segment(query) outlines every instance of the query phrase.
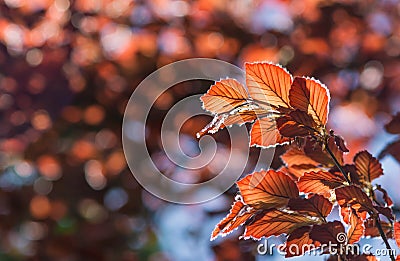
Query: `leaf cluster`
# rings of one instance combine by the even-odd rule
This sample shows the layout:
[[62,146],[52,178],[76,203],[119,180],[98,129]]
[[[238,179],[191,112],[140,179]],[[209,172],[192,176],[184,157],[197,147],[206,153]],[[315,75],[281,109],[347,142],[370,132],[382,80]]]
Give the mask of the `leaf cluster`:
[[[400,240],[400,223],[396,222],[392,210],[393,202],[385,189],[373,181],[384,174],[379,160],[365,150],[357,153],[351,162],[344,162],[343,155],[349,151],[343,138],[327,128],[330,97],[328,88],[317,79],[306,77],[294,77],[285,69],[278,65],[265,62],[245,63],[246,73],[246,87],[234,79],[224,79],[215,83],[201,99],[204,108],[214,114],[214,118],[197,136],[212,133],[231,125],[248,123],[252,124],[250,132],[250,146],[269,147],[287,145],[287,149],[281,158],[285,165],[277,170],[262,170],[249,174],[237,182],[239,194],[232,206],[230,212],[215,228],[211,236],[212,241],[219,235],[225,236],[241,226],[244,227],[243,238],[259,240],[264,237],[286,235],[286,248],[296,245],[301,249],[304,244],[312,244],[316,248],[329,242],[338,244],[338,254],[348,244],[354,244],[364,237],[376,237],[381,236],[387,244],[387,238],[395,237],[398,244]],[[334,206],[338,206],[340,213],[340,220],[328,221],[328,217]],[[339,254],[342,260],[358,260],[366,257],[361,254]],[[400,133],[398,116],[386,126],[388,130]],[[346,233],[347,237],[345,242],[338,242],[338,234]],[[286,257],[291,257],[294,253],[286,252]],[[295,254],[300,255],[312,249]],[[368,255],[368,259],[375,258]]]

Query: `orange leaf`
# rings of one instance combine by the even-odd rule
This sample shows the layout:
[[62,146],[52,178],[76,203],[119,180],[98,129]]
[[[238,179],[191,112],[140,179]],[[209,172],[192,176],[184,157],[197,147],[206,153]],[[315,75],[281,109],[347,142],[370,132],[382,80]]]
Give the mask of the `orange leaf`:
[[369,182],[369,183],[380,176],[383,175],[383,170],[379,161],[375,158],[367,151],[362,151],[355,155],[354,159],[354,163],[356,167],[358,173],[364,181]]
[[[350,207],[340,207],[340,213],[343,219],[343,220],[346,224],[350,224],[350,218],[353,211],[354,210]],[[362,218],[360,219],[365,220],[367,217],[367,212],[363,212],[361,213],[357,213],[359,218]]]
[[342,207],[347,207],[349,206],[356,210],[358,213],[366,211],[369,212],[373,212],[374,208],[371,201],[367,195],[362,190],[362,189],[354,185],[353,185],[342,187],[335,189],[336,198],[338,202],[338,204]]
[[288,213],[281,210],[275,209],[271,209],[266,211],[257,219],[254,222],[247,226],[244,235],[244,239],[252,238],[257,240],[263,237],[268,237],[273,235],[277,236],[283,234],[289,234],[295,229],[302,226],[310,225],[316,223],[316,221],[305,216],[301,215],[297,213]]
[[250,146],[258,146],[266,148],[289,143],[290,139],[283,137],[279,132],[276,126],[276,123],[274,119],[265,118],[261,118],[256,121],[253,125],[250,132]]
[[397,244],[400,248],[400,221],[396,222],[394,224],[394,236]]
[[232,232],[236,229],[241,225],[249,218],[254,214],[254,211],[249,211],[248,209],[249,207],[244,204],[244,203],[240,201],[236,201],[232,206],[229,214],[222,220],[218,223],[212,233],[211,237],[211,241],[215,239],[220,233],[223,237],[224,236]]
[[301,198],[299,197],[294,199],[290,199],[288,205],[289,208],[300,213],[304,213],[313,216],[317,215],[319,217],[323,219],[328,216],[332,209],[332,203],[328,200],[322,196],[318,195],[314,195],[309,198]]
[[291,86],[292,82],[292,77],[288,71],[278,65],[273,64],[265,62],[261,63],[245,63],[246,73],[246,84],[248,88],[250,96],[257,102],[262,102],[270,104],[273,108],[282,107],[289,108],[289,90]]
[[313,172],[306,173],[300,178],[297,184],[299,189],[301,192],[310,193],[329,195],[331,190],[340,186],[343,185],[344,181],[343,177],[324,171],[315,172],[311,171]]
[[311,228],[310,226],[304,226],[294,230],[289,236],[287,240],[285,248],[285,253],[286,251],[285,258],[290,257],[303,255],[305,253],[318,247],[318,244],[314,244],[314,242],[309,236],[309,235]]
[[308,165],[317,166],[319,163],[311,158],[305,154],[303,150],[297,147],[293,146],[292,147],[288,149],[285,153],[280,156],[283,162],[289,167],[296,165]]
[[318,81],[312,78],[299,77],[295,77],[291,88],[289,93],[290,105],[293,107],[308,113],[314,120],[318,125],[322,125],[324,126],[327,122],[329,109],[329,105],[330,97],[329,92],[325,85]]
[[305,164],[303,165],[295,165],[288,167],[281,167],[280,170],[281,171],[293,177],[296,181],[306,173],[311,172],[317,172],[321,170],[321,168],[313,166],[314,165]]
[[362,236],[363,236],[365,229],[363,223],[363,221],[353,210],[349,218],[350,223],[350,227],[348,231],[347,232],[347,243],[349,244],[353,244],[359,241]]
[[246,103],[249,97],[246,90],[243,85],[234,79],[224,79],[213,84],[210,88],[201,98],[203,104],[203,108],[213,113],[219,114],[227,112],[233,109]]
[[282,172],[271,170],[267,171],[263,170],[249,175],[237,182],[238,187],[245,203],[249,205],[264,209],[284,206],[288,203],[289,199],[297,197],[299,192],[295,183],[291,178]]

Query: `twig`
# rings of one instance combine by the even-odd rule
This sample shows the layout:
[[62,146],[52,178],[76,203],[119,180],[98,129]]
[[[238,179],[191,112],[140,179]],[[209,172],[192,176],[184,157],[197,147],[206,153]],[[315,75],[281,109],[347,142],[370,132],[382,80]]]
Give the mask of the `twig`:
[[377,215],[374,215],[374,219],[377,225],[378,230],[379,230],[380,235],[382,238],[386,246],[386,247],[389,252],[390,259],[393,261],[395,261],[395,258],[393,254],[393,250],[392,250],[385,233],[384,232],[380,222],[379,214],[375,214]]
[[[381,237],[383,240],[385,244],[386,248],[389,252],[390,259],[393,261],[396,261],[394,255],[393,256],[393,251],[384,232],[380,222],[379,214],[374,214],[373,216]],[[348,177],[346,172],[344,170],[340,163],[338,161],[333,153],[329,147],[327,141],[325,141],[325,148],[334,162],[336,166],[340,171],[341,172],[348,183],[351,184],[351,182]]]
[[334,162],[336,166],[343,175],[346,181],[350,184],[351,184],[351,182],[347,175],[347,174],[336,158],[335,156],[329,147],[327,140],[325,143],[325,147],[326,151],[327,151]]

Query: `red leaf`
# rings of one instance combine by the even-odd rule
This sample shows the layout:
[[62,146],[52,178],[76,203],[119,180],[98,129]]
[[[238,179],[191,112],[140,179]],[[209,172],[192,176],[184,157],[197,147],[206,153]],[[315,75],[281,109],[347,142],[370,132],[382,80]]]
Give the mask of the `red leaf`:
[[248,211],[249,207],[244,204],[244,203],[240,201],[236,201],[232,206],[229,214],[222,220],[216,226],[212,233],[211,237],[211,241],[215,239],[220,233],[223,237],[224,236],[232,232],[236,229],[241,225],[249,218],[254,214],[254,211]]
[[294,230],[299,227],[314,224],[316,221],[305,216],[295,213],[287,213],[281,210],[275,209],[271,209],[264,212],[262,216],[247,226],[244,235],[244,239],[252,238],[258,240],[264,237],[268,237],[273,235],[277,236],[283,234],[290,234]]
[[203,108],[213,113],[219,114],[228,112],[235,108],[247,103],[247,99],[249,98],[248,94],[244,86],[240,83],[234,79],[224,79],[213,84],[210,88],[201,98],[203,104]]
[[386,131],[392,134],[400,134],[400,112],[399,112],[394,116],[393,116],[392,120],[388,123],[385,126]]
[[344,181],[343,177],[328,172],[322,171],[317,172],[313,172],[305,173],[299,180],[297,184],[300,191],[302,192],[309,193],[322,194],[329,195],[331,190],[340,186],[343,185]]
[[384,215],[386,217],[390,220],[393,220],[394,218],[393,214],[392,209],[388,207],[374,206],[375,210],[380,214]]
[[290,199],[288,205],[289,208],[300,213],[304,213],[313,216],[317,215],[319,217],[323,219],[328,216],[332,209],[332,203],[328,200],[322,196],[318,195],[314,195],[309,198],[300,198]]
[[[378,228],[377,228],[375,220],[371,218],[369,218],[364,222],[365,230],[364,234],[365,236],[376,237],[380,237],[380,234]],[[386,236],[389,238],[390,238],[394,235],[392,235],[392,230],[391,226],[388,222],[382,221],[380,221],[380,223]]]
[[398,221],[399,222],[395,222],[394,225],[394,236],[397,244],[400,248],[400,222]]
[[343,152],[349,152],[349,150],[346,146],[344,139],[340,136],[336,135],[334,135],[334,139],[335,143],[339,149]]
[[385,201],[387,207],[389,207],[393,206],[393,202],[391,198],[389,196],[386,190],[384,189],[379,185],[377,185],[375,192],[378,191],[379,191],[384,195],[382,196],[384,201]]
[[363,235],[365,230],[364,226],[363,221],[354,211],[352,211],[349,218],[350,219],[349,221],[350,227],[348,231],[347,232],[347,243],[349,244],[353,244],[359,241],[360,239]]
[[361,255],[359,255],[351,258],[350,261],[378,261],[378,260],[374,255],[370,254],[371,255],[363,254]]
[[320,245],[318,243],[314,244],[314,242],[309,236],[309,235],[311,228],[310,226],[304,226],[294,230],[289,236],[286,243],[285,250],[286,254],[285,255],[286,258],[296,256],[300,256],[309,251],[314,249]]
[[315,122],[319,125],[325,126],[327,122],[329,109],[329,105],[330,97],[329,92],[325,85],[318,81],[312,78],[299,77],[295,77],[291,88],[289,93],[290,105],[295,108],[305,112],[312,116]]
[[363,180],[370,183],[373,180],[377,178],[382,175],[383,175],[383,170],[378,160],[372,156],[369,152],[365,151],[360,151],[362,152],[357,153],[354,158],[354,163],[356,167],[357,171],[361,178]]
[[297,197],[299,192],[295,183],[291,178],[282,172],[271,170],[267,171],[263,170],[249,175],[237,182],[238,187],[245,203],[254,207],[267,209],[268,208],[281,207],[287,205],[289,199]]
[[[334,137],[329,137],[328,140],[328,146],[334,155],[335,157],[338,161],[340,165],[343,165],[344,162],[343,157],[343,150],[342,152],[336,144],[335,145]],[[332,162],[334,161],[330,159]]]
[[315,127],[315,123],[311,117],[306,113],[299,110],[296,110],[276,119],[278,129],[281,135],[285,137],[291,137],[289,138],[308,136],[315,132],[313,129]]
[[289,108],[289,90],[291,86],[292,82],[292,77],[289,72],[277,65],[269,63],[264,62],[262,63],[245,63],[246,73],[246,84],[248,88],[250,95],[255,101],[259,101],[270,104],[273,108],[282,107]]
[[283,137],[279,132],[277,128],[275,120],[267,118],[263,118],[257,120],[253,125],[250,132],[250,146],[258,146],[266,148],[289,143],[290,139]]
[[[329,154],[326,151],[326,150],[321,147],[321,145],[313,141],[308,139],[304,147],[304,151],[306,155],[325,166],[330,167],[335,165]],[[343,164],[343,153],[336,145],[333,137],[329,137],[328,140],[328,144],[330,149],[333,153],[335,157],[342,166]]]
[[318,225],[314,225],[310,233],[310,238],[315,241],[317,241],[322,244],[326,244],[333,243],[339,244],[344,243],[344,241],[338,240],[338,235],[344,234],[345,230],[343,225],[341,222],[337,221],[332,221],[334,222],[329,222],[324,224]]
[[391,143],[387,145],[386,146],[380,154],[379,157],[380,159],[384,157],[388,154],[395,158],[400,164],[400,140],[398,140],[396,141]]
[[345,207],[349,206],[356,210],[358,213],[366,211],[369,212],[373,212],[374,208],[371,201],[367,195],[359,187],[352,185],[350,186],[341,187],[336,189],[335,190],[336,198],[338,202],[338,203],[341,207]]

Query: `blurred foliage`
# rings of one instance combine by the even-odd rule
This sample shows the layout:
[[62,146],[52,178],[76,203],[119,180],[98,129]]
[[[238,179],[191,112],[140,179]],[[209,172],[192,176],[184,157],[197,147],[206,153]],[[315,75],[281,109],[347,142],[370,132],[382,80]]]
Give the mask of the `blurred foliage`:
[[[0,4],[0,213],[0,260],[202,260],[206,257],[217,260],[251,260],[251,247],[232,239],[217,243],[211,247],[207,240],[194,232],[206,229],[200,225],[185,236],[197,238],[206,245],[206,254],[198,254],[199,249],[191,248],[192,259],[175,252],[162,243],[163,225],[171,215],[163,213],[170,205],[153,197],[141,189],[127,168],[121,146],[121,124],[125,106],[134,88],[151,72],[164,65],[184,58],[199,57],[217,58],[242,66],[244,61],[267,60],[283,64],[295,75],[313,75],[329,86],[332,96],[331,122],[335,131],[346,138],[350,150],[349,159],[361,148],[372,147],[372,152],[378,153],[390,138],[381,135],[383,126],[400,106],[400,25],[400,4],[396,0],[373,1],[324,1],[312,0],[300,1],[200,0],[196,1],[166,0],[133,1],[129,0],[2,0]],[[165,93],[150,114],[149,127],[152,137],[148,142],[150,153],[162,163],[165,156],[159,147],[159,127],[167,109],[182,97],[207,90],[209,83],[194,83]],[[230,198],[213,208],[204,207],[197,211],[204,214],[203,221],[225,212],[229,206]],[[195,141],[195,134],[208,119],[189,121],[183,131],[191,142]],[[169,235],[169,240],[178,241],[178,233]],[[272,167],[282,164],[277,156]],[[187,247],[179,244],[178,249]]]

